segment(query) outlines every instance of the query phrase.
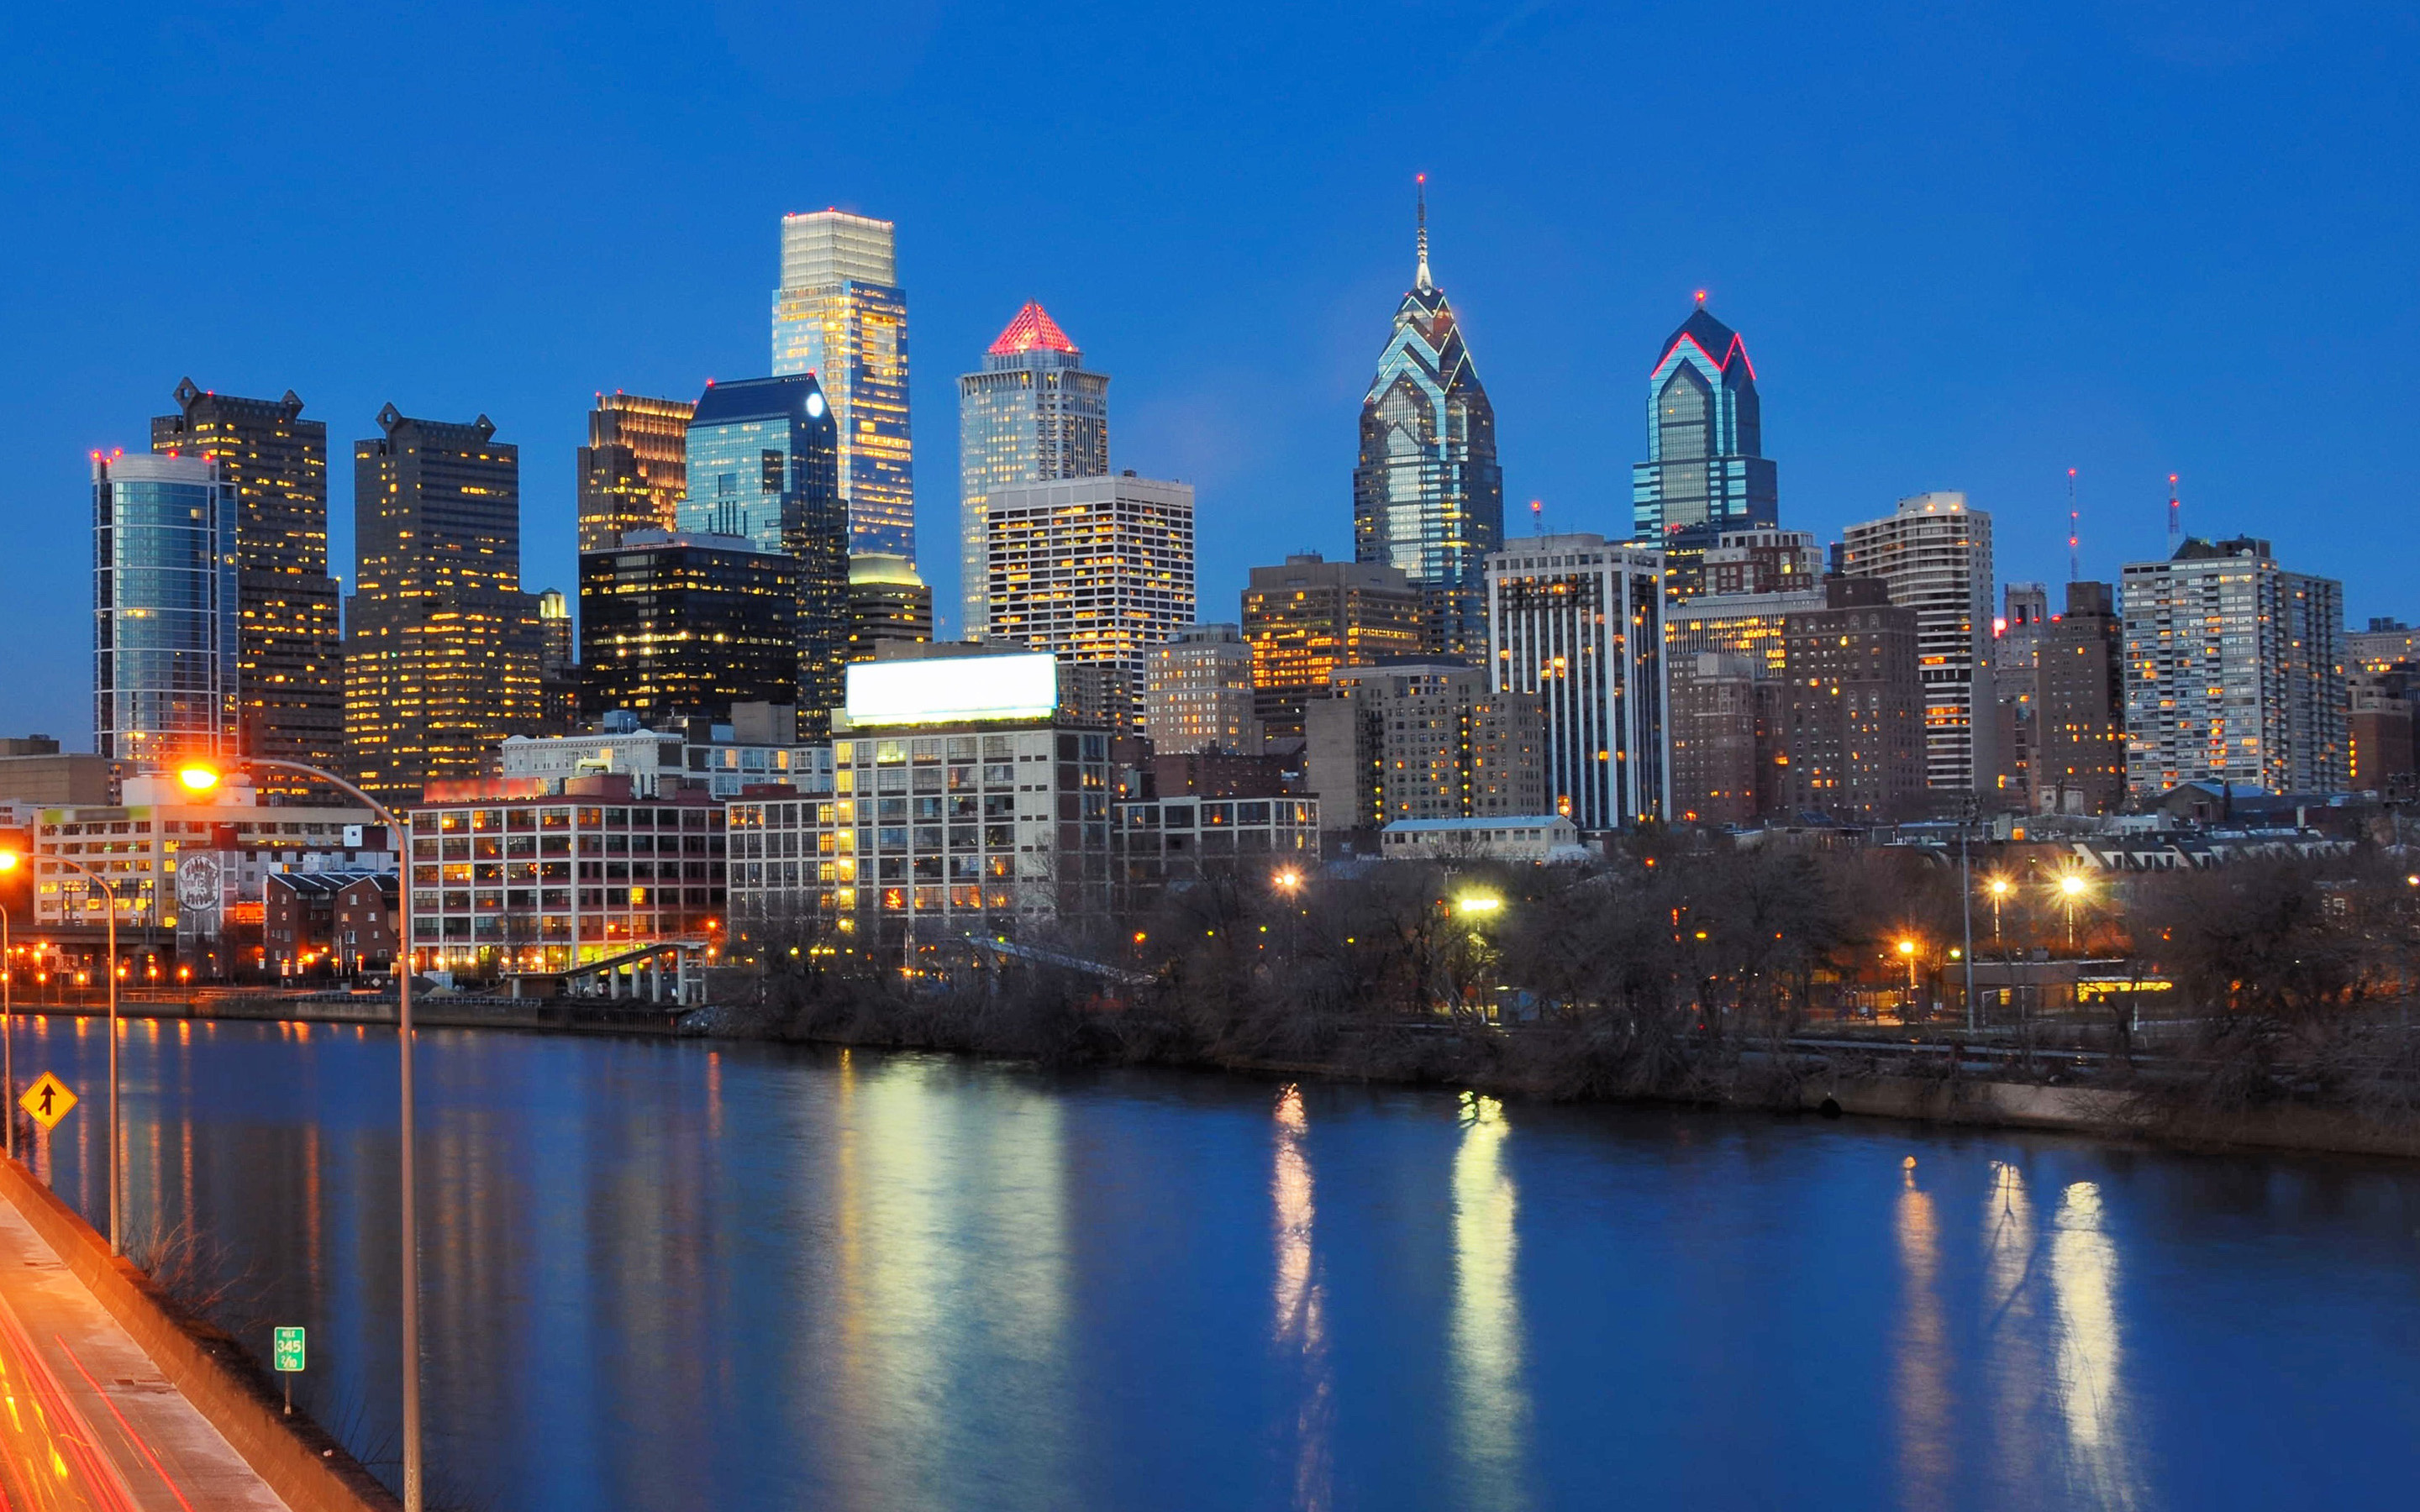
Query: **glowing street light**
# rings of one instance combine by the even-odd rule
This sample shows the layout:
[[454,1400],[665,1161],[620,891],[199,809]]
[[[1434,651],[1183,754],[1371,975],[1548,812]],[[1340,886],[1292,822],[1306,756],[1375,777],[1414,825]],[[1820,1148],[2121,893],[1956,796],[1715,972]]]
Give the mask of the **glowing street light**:
[[1276,872],[1272,880],[1275,887],[1290,895],[1296,892],[1302,885],[1303,879],[1300,872],[1291,869]]
[[1502,899],[1485,895],[1466,895],[1456,900],[1456,907],[1465,915],[1495,913],[1502,908]]
[[1912,1006],[1917,991],[1917,943],[1913,937],[1902,937],[1898,943],[1897,949],[1905,961],[1908,971],[1908,995]]
[[2068,943],[2071,952],[2076,947],[2075,923],[2075,910],[2077,903],[2086,891],[2088,885],[2086,878],[2080,873],[2071,872],[2060,876],[2057,886],[2066,908],[2068,931]]
[[1992,898],[1993,944],[1995,949],[2002,949],[2002,903],[2013,889],[2013,884],[2006,875],[1994,875],[1987,881],[1987,887]]

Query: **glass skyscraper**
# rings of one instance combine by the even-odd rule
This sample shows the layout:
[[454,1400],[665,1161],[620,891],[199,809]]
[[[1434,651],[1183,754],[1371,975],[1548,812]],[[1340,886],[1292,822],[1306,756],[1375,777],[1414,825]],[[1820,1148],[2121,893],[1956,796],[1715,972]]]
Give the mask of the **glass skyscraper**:
[[753,551],[789,558],[796,572],[799,720],[802,731],[820,731],[830,709],[840,702],[847,635],[848,557],[853,528],[839,490],[839,426],[815,376],[802,373],[707,386],[688,426],[686,471],[688,493],[675,509],[680,532],[742,537]]
[[1452,310],[1430,272],[1423,195],[1418,217],[1416,283],[1401,303],[1361,411],[1355,486],[1356,559],[1398,567],[1422,591],[1427,650],[1475,658],[1484,655],[1488,638],[1482,581],[1484,561],[1502,537],[1502,485],[1492,407],[1468,357]]
[[961,632],[971,635],[985,625],[987,563],[985,501],[1000,489],[1063,479],[1105,476],[1109,473],[1108,375],[1083,369],[1080,351],[1037,302],[1027,301],[986,351],[983,370],[961,376]]
[[1649,456],[1634,466],[1634,535],[1637,543],[1666,550],[1668,581],[1677,594],[1695,594],[1703,555],[1724,532],[1777,526],[1777,486],[1775,463],[1761,455],[1761,407],[1753,366],[1740,336],[1705,310],[1701,292],[1697,307],[1665,343],[1649,382]]
[[676,503],[685,491],[685,433],[695,406],[688,402],[617,393],[599,395],[588,417],[588,443],[577,452],[578,544],[582,552],[611,548],[625,531],[673,529]]
[[95,455],[93,459],[95,605],[95,735],[98,754],[131,767],[156,766],[194,755],[231,759],[239,754],[238,491],[214,462],[198,456]]
[[839,490],[850,522],[849,551],[915,556],[907,303],[896,275],[894,223],[829,209],[783,219],[782,287],[775,293],[772,316],[772,372],[778,376],[812,374],[818,378],[837,419]]

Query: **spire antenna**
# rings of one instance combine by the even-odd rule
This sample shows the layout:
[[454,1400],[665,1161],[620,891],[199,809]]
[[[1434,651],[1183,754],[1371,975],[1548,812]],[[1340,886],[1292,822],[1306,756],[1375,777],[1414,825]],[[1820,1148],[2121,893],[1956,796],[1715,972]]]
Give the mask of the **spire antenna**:
[[1425,211],[1425,172],[1416,176],[1417,196],[1417,258],[1416,287],[1420,290],[1428,290],[1434,287],[1429,266],[1428,244]]
[[2167,517],[2167,536],[2171,556],[2181,542],[2180,505],[2178,487],[2180,475],[2172,473],[2169,478],[2170,489]]

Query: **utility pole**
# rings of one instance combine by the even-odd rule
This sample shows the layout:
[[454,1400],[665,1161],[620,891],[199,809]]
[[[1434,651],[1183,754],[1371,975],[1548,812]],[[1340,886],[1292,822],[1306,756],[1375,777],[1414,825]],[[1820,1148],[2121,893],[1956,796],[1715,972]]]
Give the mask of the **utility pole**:
[[1963,976],[1967,1028],[1971,1035],[1977,1027],[1974,973],[1974,949],[1971,870],[1969,849],[1969,833],[1976,804],[1975,795],[1970,791],[1965,797],[1961,819],[1960,844]]

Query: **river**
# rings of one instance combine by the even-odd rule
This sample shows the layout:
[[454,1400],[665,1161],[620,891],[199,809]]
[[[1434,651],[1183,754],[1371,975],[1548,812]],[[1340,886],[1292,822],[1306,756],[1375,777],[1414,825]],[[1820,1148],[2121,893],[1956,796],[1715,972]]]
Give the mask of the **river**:
[[[441,1030],[422,1038],[423,1230],[431,1504],[501,1509],[1555,1507],[2257,1508],[2401,1504],[2420,1479],[2420,1168],[2344,1159],[2169,1153],[2071,1137],[1657,1109],[1509,1105],[1468,1094],[1144,1072],[1061,1074],[934,1056]],[[306,1324],[310,1365],[297,1396],[357,1445],[392,1458],[396,1417],[394,1038],[356,1027],[132,1021],[124,1042],[131,1249],[183,1228],[188,1270],[220,1278],[264,1355],[270,1323]],[[55,1071],[85,1097],[46,1151],[57,1190],[100,1215],[105,1034],[96,1024],[21,1020],[17,1072]]]

